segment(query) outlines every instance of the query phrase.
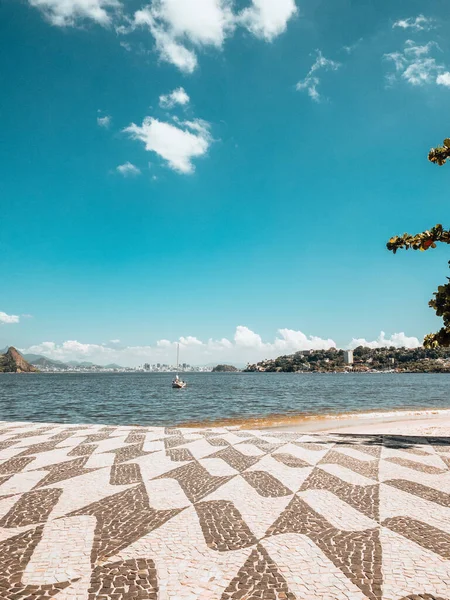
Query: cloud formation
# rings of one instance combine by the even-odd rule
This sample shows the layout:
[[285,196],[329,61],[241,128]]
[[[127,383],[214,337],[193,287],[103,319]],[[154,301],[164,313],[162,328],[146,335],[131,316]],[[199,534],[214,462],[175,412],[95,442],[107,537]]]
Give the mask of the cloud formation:
[[446,71],[448,72],[441,73],[437,78],[436,83],[439,85],[444,85],[442,86],[450,87],[450,72]]
[[14,324],[19,323],[20,319],[21,318],[17,315],[8,315],[7,313],[0,311],[0,325],[7,324]]
[[108,129],[111,123],[111,117],[107,115],[103,117],[97,117],[97,123],[99,126]]
[[340,68],[341,64],[332,60],[325,58],[320,50],[317,50],[317,57],[310,69],[305,79],[299,81],[296,85],[296,89],[299,91],[307,91],[308,94],[313,101],[318,102],[321,100],[321,96],[317,89],[320,83],[320,79],[317,73],[320,70],[328,71],[329,70],[335,71]]
[[245,27],[254,35],[259,38],[270,42],[286,30],[288,22],[298,11],[294,0],[253,0],[252,5],[244,9],[237,17],[237,22]]
[[28,0],[30,5],[39,9],[43,15],[52,25],[63,27],[76,25],[79,21],[91,20],[100,25],[106,27],[111,25],[114,14],[120,9],[121,3],[117,0]]
[[[336,343],[332,340],[304,334],[303,332],[286,328],[279,329],[273,341],[264,341],[260,335],[242,324],[236,328],[233,338],[211,339],[203,341],[194,336],[186,336],[174,341],[163,339],[157,341],[154,345],[138,346],[120,346],[120,340],[113,340],[106,344],[92,344],[69,340],[59,344],[52,342],[44,342],[21,350],[25,353],[42,354],[50,358],[65,361],[74,360],[89,361],[102,365],[113,362],[125,366],[136,366],[145,362],[152,364],[159,362],[173,365],[175,361],[177,344],[179,344],[182,361],[191,364],[201,364],[227,362],[238,364],[244,364],[295,352],[301,350],[315,350],[336,348]],[[377,340],[353,339],[347,347],[352,348],[362,345],[372,348],[388,346],[415,348],[421,345],[416,337],[408,337],[403,333],[395,333],[389,337],[382,331]]]
[[126,34],[132,32],[137,28],[146,28],[152,36],[161,60],[173,64],[183,72],[192,73],[198,65],[197,53],[208,46],[218,50],[222,49],[226,39],[233,35],[237,27],[243,27],[256,37],[270,42],[286,30],[288,22],[298,11],[294,0],[252,0],[250,6],[243,8],[240,12],[234,13],[232,0],[153,0],[153,2],[135,12],[128,27],[120,27],[118,32]]
[[162,108],[171,109],[177,104],[184,106],[189,103],[190,99],[183,87],[179,87],[171,92],[170,94],[162,95],[159,98],[159,103]]
[[409,29],[415,31],[427,31],[435,27],[435,23],[434,19],[425,17],[422,13],[415,18],[411,17],[405,19],[401,19],[393,23],[393,28]]
[[127,162],[123,164],[116,167],[116,169],[119,173],[125,177],[132,176],[136,176],[140,174],[142,174],[141,173],[140,169],[133,164],[127,161]]
[[382,331],[377,339],[372,341],[368,341],[363,338],[353,338],[348,347],[349,349],[353,349],[359,346],[362,346],[374,349],[374,348],[391,347],[399,348],[403,347],[410,348],[416,348],[422,345],[418,338],[406,336],[404,332],[391,334],[393,335],[387,338],[385,332]]
[[188,174],[194,171],[193,159],[203,156],[207,153],[212,140],[210,133],[210,124],[199,119],[181,122],[176,125],[162,121],[149,116],[144,118],[142,125],[131,124],[123,131],[129,134],[132,138],[143,142],[146,150],[158,154],[168,165],[172,169],[181,173]]
[[384,58],[394,64],[395,71],[387,76],[388,82],[393,83],[399,78],[403,79],[411,85],[416,86],[421,86],[434,83],[441,83],[443,74],[445,82],[445,69],[444,65],[438,63],[436,59],[432,56],[432,52],[440,47],[435,42],[431,41],[426,44],[420,45],[416,44],[413,40],[407,40],[402,51],[385,54]]

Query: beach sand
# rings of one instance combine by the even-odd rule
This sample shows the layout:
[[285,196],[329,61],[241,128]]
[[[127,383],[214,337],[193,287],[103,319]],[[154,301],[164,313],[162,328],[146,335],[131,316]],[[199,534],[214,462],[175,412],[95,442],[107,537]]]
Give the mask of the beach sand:
[[300,420],[292,418],[289,423],[275,424],[266,430],[305,432],[371,434],[384,434],[430,436],[450,436],[450,410],[423,410],[419,411],[396,411],[380,413],[374,412],[362,413],[334,416],[328,416],[317,418],[312,417]]

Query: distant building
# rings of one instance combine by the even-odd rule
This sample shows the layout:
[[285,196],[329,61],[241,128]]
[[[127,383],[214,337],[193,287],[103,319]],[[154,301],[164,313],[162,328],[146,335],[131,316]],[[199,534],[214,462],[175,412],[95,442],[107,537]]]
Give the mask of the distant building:
[[353,354],[353,350],[344,350],[344,363],[348,365],[352,365],[354,361]]

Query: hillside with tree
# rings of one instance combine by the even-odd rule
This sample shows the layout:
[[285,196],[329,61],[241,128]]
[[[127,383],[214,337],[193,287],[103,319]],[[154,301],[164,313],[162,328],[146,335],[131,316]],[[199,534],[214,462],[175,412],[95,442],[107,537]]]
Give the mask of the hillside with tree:
[[373,349],[360,346],[353,351],[353,365],[346,365],[344,361],[344,351],[331,348],[327,350],[301,351],[291,355],[286,355],[273,359],[269,359],[248,365],[244,372],[279,372],[320,373],[343,372],[375,372],[386,371],[424,373],[450,373],[450,348],[421,348],[411,349],[390,347]]

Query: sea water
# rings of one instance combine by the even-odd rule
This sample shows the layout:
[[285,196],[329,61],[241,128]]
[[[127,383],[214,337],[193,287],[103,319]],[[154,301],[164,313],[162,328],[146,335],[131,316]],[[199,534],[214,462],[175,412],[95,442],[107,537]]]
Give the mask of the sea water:
[[303,374],[281,373],[187,373],[182,375],[189,385],[185,390],[171,389],[173,374],[149,373],[74,373],[70,374],[0,374],[0,420],[72,423],[97,423],[131,425],[167,425],[249,421],[255,418],[277,419],[281,416],[304,415],[336,415],[355,412],[387,411],[403,409],[450,408],[450,374]]

